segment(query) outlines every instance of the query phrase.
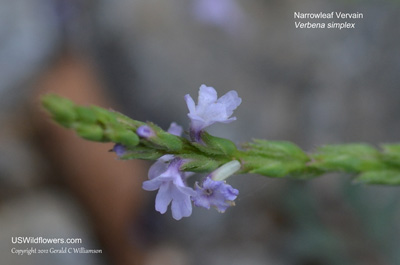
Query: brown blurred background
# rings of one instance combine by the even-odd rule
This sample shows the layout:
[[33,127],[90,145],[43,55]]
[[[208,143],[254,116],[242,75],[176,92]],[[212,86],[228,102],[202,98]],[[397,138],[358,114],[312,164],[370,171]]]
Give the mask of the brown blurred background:
[[[183,96],[188,93],[197,98],[198,87],[203,83],[216,88],[220,95],[234,88],[244,101],[235,113],[238,120],[228,125],[216,125],[209,130],[213,134],[226,137],[240,143],[255,138],[293,141],[310,152],[318,145],[332,143],[363,142],[374,144],[399,141],[400,129],[400,66],[399,3],[395,1],[336,1],[202,0],[128,0],[122,1],[0,0],[0,255],[4,264],[123,264],[190,264],[355,265],[400,265],[400,216],[398,188],[360,185],[351,183],[351,175],[332,174],[307,182],[247,175],[234,176],[228,182],[241,191],[235,207],[222,214],[195,208],[192,217],[175,222],[168,211],[164,216],[154,210],[154,192],[142,192],[140,183],[147,178],[148,163],[140,161],[119,161],[108,151],[113,145],[87,142],[52,123],[40,107],[38,96],[50,92],[61,94],[81,104],[94,104],[118,110],[138,120],[150,120],[167,129],[172,120],[188,128],[187,111]],[[88,249],[103,249],[103,254],[59,254],[20,256],[11,253],[11,236],[82,238],[82,246]],[[365,18],[354,20],[357,28],[349,30],[295,29],[293,16],[294,12],[362,12]]]

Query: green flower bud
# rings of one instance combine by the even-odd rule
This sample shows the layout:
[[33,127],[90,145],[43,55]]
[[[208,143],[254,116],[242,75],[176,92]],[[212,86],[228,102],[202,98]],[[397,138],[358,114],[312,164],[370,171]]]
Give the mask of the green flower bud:
[[53,94],[49,94],[42,97],[42,104],[52,115],[54,120],[56,121],[65,127],[69,128],[76,119],[77,117],[74,107],[75,106],[73,102],[67,99],[58,96]]
[[127,147],[133,147],[139,144],[139,138],[135,133],[131,131],[126,129],[121,129],[123,130],[118,130],[114,132],[110,138],[113,142],[122,144],[123,145]]
[[216,160],[205,156],[192,154],[189,154],[185,155],[180,155],[178,156],[185,160],[184,164],[182,165],[180,169],[184,171],[201,172],[209,172],[215,170],[220,164],[221,163]]
[[163,131],[164,132],[157,132],[156,135],[152,140],[150,140],[158,145],[162,146],[169,150],[173,151],[177,151],[182,149],[183,143],[180,137],[179,137]]
[[76,115],[77,113],[77,118],[80,122],[93,124],[96,123],[97,119],[96,113],[90,108],[80,106],[76,106],[75,109]]
[[265,159],[263,164],[253,168],[249,172],[271,177],[283,177],[287,175],[293,174],[297,174],[305,169],[305,167],[304,163],[297,161],[283,161],[268,159],[269,160]]
[[126,154],[123,155],[119,158],[122,160],[138,159],[149,160],[155,160],[161,157],[163,154],[155,150],[141,150],[143,151],[137,150],[133,150],[135,151],[127,151]]
[[103,130],[99,125],[91,124],[77,124],[75,128],[76,131],[78,135],[85,139],[93,141],[102,141],[103,139]]
[[309,157],[296,145],[292,143],[284,141],[271,141],[256,139],[254,139],[252,143],[249,143],[245,146],[247,150],[247,153],[254,155],[259,155],[271,158],[276,158],[280,159],[285,158],[291,158],[300,160],[305,162],[309,161]]
[[396,166],[400,166],[400,144],[389,144],[391,145],[385,144],[387,145],[382,145],[383,152],[382,157],[383,160],[388,164],[394,165]]
[[328,171],[328,170],[332,170],[348,172],[357,172],[371,170],[377,170],[381,169],[385,167],[384,163],[378,159],[379,153],[377,150],[370,146],[365,144],[348,144],[346,145],[329,145],[319,148],[317,153],[313,155],[314,160],[312,166],[316,168]]
[[96,106],[91,106],[91,108],[95,114],[96,116],[97,121],[105,125],[110,124],[118,124],[115,116],[113,112],[107,110]]
[[[222,138],[213,136],[204,131],[201,134],[201,139],[205,144],[207,148],[212,149],[212,151],[216,152],[220,154],[231,155],[236,151],[237,151],[236,145],[231,141],[227,139]],[[201,144],[197,144],[196,147],[197,147]]]
[[360,174],[355,180],[355,182],[358,182],[368,184],[389,185],[400,185],[400,171],[396,170],[381,170],[379,171],[370,171]]

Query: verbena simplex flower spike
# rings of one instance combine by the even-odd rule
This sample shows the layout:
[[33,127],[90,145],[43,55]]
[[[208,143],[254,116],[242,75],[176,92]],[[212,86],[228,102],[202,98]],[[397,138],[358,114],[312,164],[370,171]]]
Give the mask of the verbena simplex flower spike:
[[[166,132],[153,123],[134,120],[120,113],[93,106],[86,107],[76,105],[67,99],[51,94],[42,97],[42,104],[49,111],[56,122],[63,126],[74,130],[84,139],[100,142],[115,142],[113,150],[120,159],[137,159],[156,160],[149,170],[148,180],[143,183],[143,190],[158,190],[155,206],[160,213],[165,213],[170,205],[173,217],[177,220],[191,215],[193,205],[209,209],[212,206],[222,213],[233,204],[240,192],[225,182],[227,178],[236,173],[254,173],[276,178],[289,177],[295,179],[310,179],[328,172],[343,172],[353,174],[356,182],[369,184],[400,185],[400,144],[385,144],[379,149],[367,144],[358,143],[335,145],[326,145],[318,148],[312,153],[306,153],[293,143],[284,141],[272,141],[256,139],[243,144],[240,149],[230,140],[210,135],[204,129],[215,123],[228,123],[237,119],[231,115],[241,102],[236,91],[231,91],[219,98],[214,88],[203,85],[200,88],[197,106],[189,94],[184,97],[189,110],[190,126],[190,140],[180,136],[184,130],[174,122]],[[193,188],[188,186],[186,180],[196,173],[206,173],[202,183],[196,182]]]

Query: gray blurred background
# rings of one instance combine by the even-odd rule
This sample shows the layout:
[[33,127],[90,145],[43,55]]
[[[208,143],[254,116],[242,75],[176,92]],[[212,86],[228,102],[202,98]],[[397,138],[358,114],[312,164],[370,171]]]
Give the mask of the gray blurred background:
[[[233,88],[244,101],[235,112],[238,121],[227,125],[216,125],[209,130],[212,134],[228,138],[239,144],[254,138],[293,141],[309,152],[319,145],[331,143],[364,142],[375,144],[400,141],[400,7],[397,1],[366,1],[222,0],[143,0],[99,1],[1,0],[0,9],[0,254],[5,264],[191,264],[354,265],[400,265],[400,220],[399,189],[395,187],[365,186],[352,183],[350,175],[332,174],[310,181],[271,179],[253,175],[232,176],[228,182],[240,191],[236,205],[224,214],[195,208],[192,216],[179,221],[172,220],[170,212],[162,216],[154,210],[154,193],[147,193],[132,201],[136,213],[120,219],[132,224],[119,231],[128,239],[133,256],[119,261],[123,241],[117,243],[105,232],[107,225],[97,225],[96,202],[87,203],[85,185],[72,181],[61,160],[65,160],[60,142],[51,142],[52,129],[43,129],[42,124],[49,117],[32,115],[39,106],[37,96],[46,84],[50,91],[63,84],[66,91],[70,80],[77,76],[93,85],[93,93],[104,99],[105,106],[111,106],[138,120],[150,120],[166,129],[173,120],[188,129],[187,108],[183,98],[187,92],[196,98],[200,84],[212,86],[222,95]],[[10,253],[13,236],[81,237],[87,249],[103,249],[104,255],[36,255],[19,257]],[[294,12],[362,12],[365,18],[354,20],[357,28],[344,30],[312,29],[295,29],[293,16]],[[98,165],[87,163],[74,166],[77,171],[86,165],[88,174]],[[119,204],[107,199],[110,194],[93,192],[110,202],[110,209]],[[67,69],[78,75],[57,75],[59,69]],[[107,210],[108,220],[118,219],[117,214]],[[145,173],[134,181],[139,185],[147,177]],[[109,148],[96,143],[106,154]],[[149,164],[138,164],[137,167],[146,168]],[[116,189],[109,193],[124,193]],[[76,137],[79,146],[83,141]],[[110,153],[109,160],[116,160]]]

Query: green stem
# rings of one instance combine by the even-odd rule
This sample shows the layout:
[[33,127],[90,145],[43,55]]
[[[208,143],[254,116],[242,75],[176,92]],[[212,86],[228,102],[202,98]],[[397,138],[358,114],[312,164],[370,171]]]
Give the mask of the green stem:
[[[201,134],[202,143],[191,142],[184,138],[169,134],[154,124],[134,120],[120,113],[93,106],[86,107],[76,105],[72,102],[56,95],[49,94],[42,97],[42,104],[51,115],[56,122],[65,127],[75,130],[79,136],[88,140],[100,142],[112,142],[124,145],[127,151],[120,159],[145,159],[154,160],[166,154],[171,154],[187,160],[181,169],[186,171],[203,172],[209,172],[232,160],[237,160],[242,164],[239,173],[253,173],[271,177],[279,178],[288,176],[299,179],[310,179],[331,172],[343,172],[357,175],[356,181],[371,184],[400,185],[400,144],[383,144],[379,150],[367,144],[357,143],[338,145],[327,145],[317,148],[313,153],[307,153],[293,143],[282,141],[271,141],[255,139],[243,145],[239,150],[234,143],[227,139],[212,136],[205,132]],[[135,131],[142,125],[150,126],[155,132],[155,136],[147,139],[139,138]]]

